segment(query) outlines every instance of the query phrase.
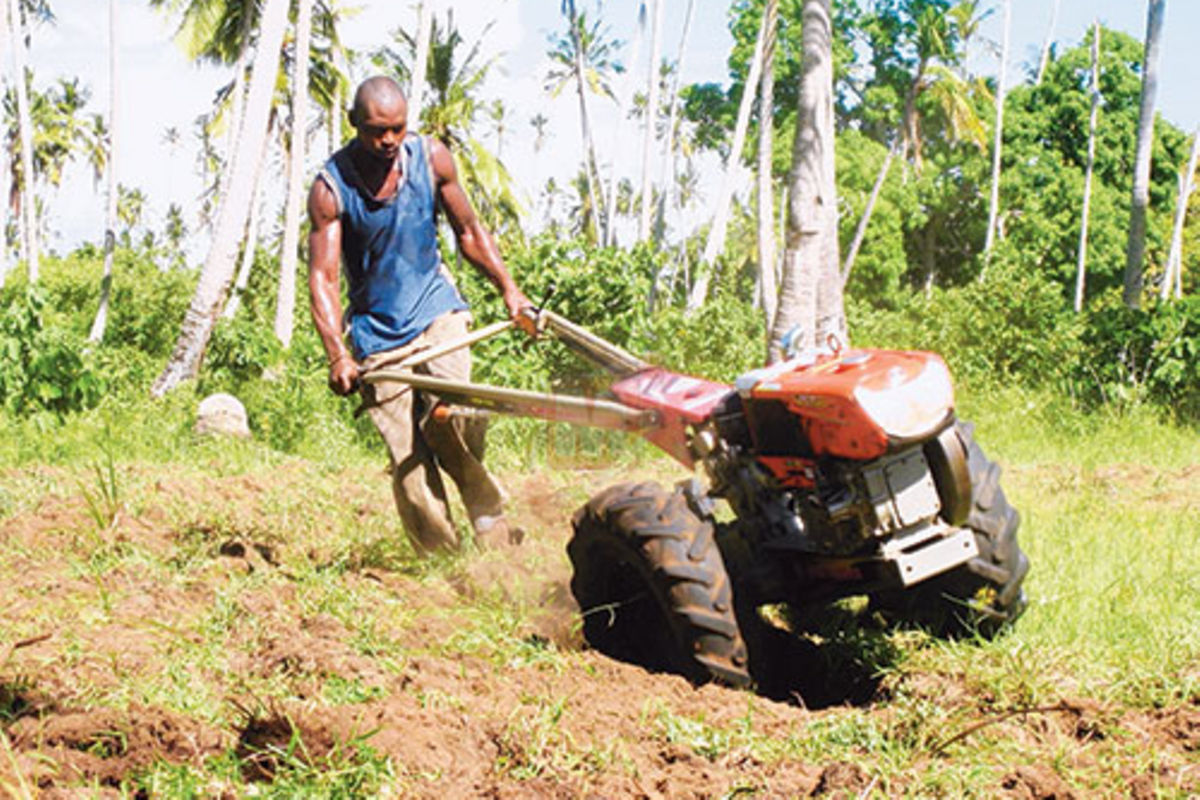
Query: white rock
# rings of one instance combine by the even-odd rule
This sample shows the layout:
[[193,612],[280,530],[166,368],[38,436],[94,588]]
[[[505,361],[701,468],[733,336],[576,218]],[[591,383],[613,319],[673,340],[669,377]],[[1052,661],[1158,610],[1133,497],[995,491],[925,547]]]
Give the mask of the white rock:
[[245,437],[250,437],[247,414],[244,405],[235,397],[226,393],[217,393],[204,398],[199,404],[194,431],[200,435],[212,434]]

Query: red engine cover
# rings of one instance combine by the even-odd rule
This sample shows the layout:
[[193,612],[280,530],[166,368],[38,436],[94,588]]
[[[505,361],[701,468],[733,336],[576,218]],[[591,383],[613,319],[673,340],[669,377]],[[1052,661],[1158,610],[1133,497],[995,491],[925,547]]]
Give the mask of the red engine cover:
[[[913,402],[913,394],[905,388],[913,387],[932,362],[945,373],[944,362],[935,354],[916,351],[850,350],[804,363],[786,362],[749,373],[738,380],[738,390],[747,401],[764,400],[782,401],[791,413],[797,416],[816,456],[828,455],[859,460],[875,459],[888,451],[889,437],[877,418],[868,413],[855,391],[866,390],[897,406]],[[931,430],[942,424],[954,404],[947,377],[945,397],[931,397],[921,409]]]

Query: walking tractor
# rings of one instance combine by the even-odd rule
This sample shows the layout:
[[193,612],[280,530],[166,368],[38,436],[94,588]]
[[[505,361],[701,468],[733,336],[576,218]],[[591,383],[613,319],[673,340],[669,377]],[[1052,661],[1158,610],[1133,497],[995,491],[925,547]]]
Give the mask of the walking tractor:
[[[995,633],[1018,617],[1026,605],[1022,585],[1029,565],[1017,542],[1018,517],[999,485],[1000,470],[973,441],[972,426],[956,419],[951,378],[941,357],[926,352],[826,347],[791,354],[788,360],[742,374],[732,386],[674,373],[648,364],[547,309],[530,313],[539,328],[614,376],[609,399],[586,398],[443,380],[420,374],[420,364],[511,328],[512,321],[497,322],[455,342],[417,353],[394,368],[365,374],[365,382],[399,381],[438,396],[437,416],[501,412],[629,431],[643,436],[689,469],[702,468],[707,485],[692,477],[669,489],[654,483],[620,483],[601,492],[575,513],[568,552],[574,571],[570,587],[583,612],[584,636],[594,647],[653,668],[678,672],[698,682],[714,679],[737,686],[751,683],[751,653],[745,635],[761,607],[785,604],[795,609],[852,596],[866,596],[871,608],[895,619],[924,625],[938,633]],[[718,514],[714,500],[726,501],[730,513]]]

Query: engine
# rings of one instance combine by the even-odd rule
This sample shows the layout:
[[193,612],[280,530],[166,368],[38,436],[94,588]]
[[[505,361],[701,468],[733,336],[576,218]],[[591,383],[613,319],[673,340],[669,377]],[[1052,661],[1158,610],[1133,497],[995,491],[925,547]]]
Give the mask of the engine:
[[880,559],[893,566],[906,586],[952,566],[973,554],[971,536],[960,528],[971,503],[965,450],[954,432],[953,398],[948,373],[939,357],[923,353],[863,350],[799,363],[795,361],[746,374],[710,415],[710,424],[693,438],[711,478],[711,494],[728,499],[742,523],[742,531],[767,550],[832,558]]

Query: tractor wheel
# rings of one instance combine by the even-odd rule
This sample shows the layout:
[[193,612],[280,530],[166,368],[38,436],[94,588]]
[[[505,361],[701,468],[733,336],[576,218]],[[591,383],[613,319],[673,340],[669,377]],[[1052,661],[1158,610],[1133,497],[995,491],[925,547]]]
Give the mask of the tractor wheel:
[[747,651],[737,622],[729,577],[714,537],[714,524],[695,514],[682,490],[668,491],[653,482],[613,486],[592,498],[573,518],[574,536],[566,548],[574,569],[571,588],[583,614],[583,634],[590,645],[612,657],[654,670],[680,674],[698,684],[714,680],[738,687],[750,684]]
[[980,554],[968,562],[907,591],[881,593],[872,604],[880,610],[926,627],[941,635],[962,635],[976,632],[991,637],[1016,620],[1026,607],[1023,583],[1030,562],[1017,544],[1019,514],[1008,502],[1000,485],[1001,466],[987,458],[973,436],[974,424],[961,422],[956,425],[956,432],[966,452],[971,485],[971,505],[964,525],[974,532]]

